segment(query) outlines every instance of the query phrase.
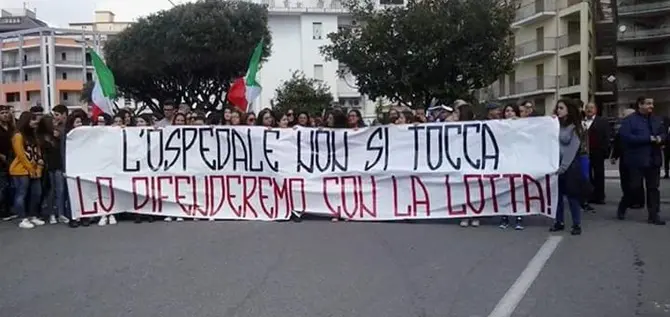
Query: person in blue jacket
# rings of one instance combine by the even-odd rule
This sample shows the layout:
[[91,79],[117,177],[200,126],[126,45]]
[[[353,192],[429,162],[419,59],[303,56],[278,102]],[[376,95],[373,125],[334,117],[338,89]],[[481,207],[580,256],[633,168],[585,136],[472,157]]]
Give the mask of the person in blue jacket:
[[[638,97],[636,104],[636,112],[624,118],[621,122],[619,133],[623,149],[623,160],[628,170],[628,176],[631,190],[640,192],[643,180],[646,191],[646,204],[648,212],[648,223],[656,225],[665,225],[665,221],[661,220],[659,216],[660,200],[659,184],[660,180],[660,170],[662,163],[662,146],[667,136],[661,118],[653,115],[654,99],[645,97]],[[626,209],[632,204],[630,195],[623,195],[617,210],[617,219],[625,220]]]

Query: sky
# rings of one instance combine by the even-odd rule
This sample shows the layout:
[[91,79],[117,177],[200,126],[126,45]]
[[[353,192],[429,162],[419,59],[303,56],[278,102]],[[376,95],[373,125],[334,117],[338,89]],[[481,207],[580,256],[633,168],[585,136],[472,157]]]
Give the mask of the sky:
[[[66,28],[69,23],[84,22],[92,22],[94,18],[94,10],[106,10],[114,12],[116,21],[133,21],[138,18],[160,10],[168,9],[172,7],[169,0],[34,0],[30,1],[16,0],[0,0],[0,8],[9,8],[18,9],[23,8],[25,3],[26,7],[32,10],[36,9],[37,18],[47,23],[52,26]],[[171,0],[177,4],[185,2],[188,0]]]

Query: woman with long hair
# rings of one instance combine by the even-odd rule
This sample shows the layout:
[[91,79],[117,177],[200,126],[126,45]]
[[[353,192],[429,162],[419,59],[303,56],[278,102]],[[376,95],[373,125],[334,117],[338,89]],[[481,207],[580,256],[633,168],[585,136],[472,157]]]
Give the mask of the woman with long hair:
[[302,127],[311,127],[310,116],[308,112],[304,111],[301,111],[298,113],[296,125],[298,125]]
[[51,116],[45,116],[39,121],[37,129],[38,143],[42,150],[45,163],[44,178],[42,196],[46,206],[50,224],[55,224],[59,222],[68,223],[70,219],[66,218],[64,189],[65,185],[65,180],[63,176],[64,164],[61,154],[61,146],[60,131],[54,128],[53,119]]
[[289,126],[289,120],[287,115],[285,114],[283,115],[282,115],[278,122],[278,127],[281,128],[288,128]]
[[508,104],[503,108],[503,112],[502,114],[504,119],[516,119],[520,117],[521,115],[519,107],[515,104]]
[[41,198],[41,179],[44,163],[38,143],[36,132],[38,124],[38,119],[36,115],[27,111],[21,114],[17,123],[17,130],[12,139],[12,146],[15,156],[10,165],[9,173],[13,180],[16,192],[14,198],[14,207],[20,220],[19,228],[30,229],[45,224],[45,222],[38,218]]
[[351,128],[360,128],[365,127],[365,123],[363,120],[362,115],[360,111],[356,109],[353,109],[348,112],[347,117],[348,115],[348,127]]
[[267,108],[266,108],[262,110],[258,113],[256,125],[258,126],[271,127],[276,127],[276,120],[274,114],[271,109]]
[[231,110],[230,119],[229,125],[237,126],[242,125],[244,117],[244,115],[239,109],[235,108]]
[[553,232],[564,230],[564,200],[568,200],[568,207],[571,213],[573,226],[572,225],[571,235],[580,235],[582,231],[581,224],[581,198],[584,188],[584,179],[581,172],[581,166],[579,155],[583,133],[582,122],[579,108],[570,100],[562,99],[558,101],[554,110],[554,115],[558,118],[560,125],[559,139],[560,159],[559,168],[557,172],[559,177],[558,199],[555,222],[549,230]]

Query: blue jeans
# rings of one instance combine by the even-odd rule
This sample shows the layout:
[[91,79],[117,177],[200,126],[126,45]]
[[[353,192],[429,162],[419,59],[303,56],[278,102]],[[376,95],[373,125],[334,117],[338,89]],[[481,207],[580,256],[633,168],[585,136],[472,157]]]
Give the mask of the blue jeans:
[[564,201],[567,199],[572,219],[573,225],[578,226],[581,224],[581,203],[580,199],[574,197],[570,197],[564,194],[565,192],[565,182],[559,178],[559,182],[558,199],[555,222],[557,223],[564,224],[564,208],[565,210]]
[[40,179],[32,179],[27,176],[18,176],[13,178],[15,188],[14,201],[14,209],[19,219],[30,217],[35,217],[39,215],[41,192],[42,189]]
[[49,199],[47,201],[47,208],[50,215],[53,210],[53,215],[58,216],[64,216],[69,218],[69,213],[67,212],[66,203],[65,179],[62,171],[58,170],[54,171],[50,171],[48,174],[51,186],[51,190],[48,194]]

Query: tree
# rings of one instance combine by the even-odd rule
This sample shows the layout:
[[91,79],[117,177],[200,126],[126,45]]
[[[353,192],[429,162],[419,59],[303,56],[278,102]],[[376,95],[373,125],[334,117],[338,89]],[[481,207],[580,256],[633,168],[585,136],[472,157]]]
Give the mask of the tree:
[[351,0],[345,4],[353,14],[356,24],[327,35],[332,43],[321,48],[321,52],[328,60],[337,60],[348,67],[342,71],[350,71],[356,78],[359,91],[373,98],[384,97],[404,105],[427,106],[435,98],[447,102],[467,98],[473,90],[488,86],[502,75],[510,72],[513,68],[513,47],[511,26],[517,6],[516,1],[498,0],[409,0],[406,6],[377,10],[371,0]]
[[84,103],[89,104],[92,102],[92,92],[95,84],[94,81],[86,81],[83,85],[80,96],[80,102]]
[[162,113],[160,103],[166,100],[174,100],[200,106],[207,111],[225,103],[225,95],[234,79],[244,75],[247,69],[251,53],[260,40],[264,39],[263,59],[268,58],[271,47],[271,37],[267,26],[268,16],[266,6],[240,1],[200,0],[193,3],[186,3],[141,19],[109,41],[105,47],[106,62],[114,74],[118,89],[121,94],[145,103],[155,112]]
[[321,113],[325,109],[332,103],[333,97],[327,84],[320,80],[308,78],[302,72],[295,71],[292,75],[291,79],[283,82],[281,86],[276,89],[276,96],[273,105],[274,109],[285,114],[287,110],[292,109],[296,111],[306,111],[311,114]]

